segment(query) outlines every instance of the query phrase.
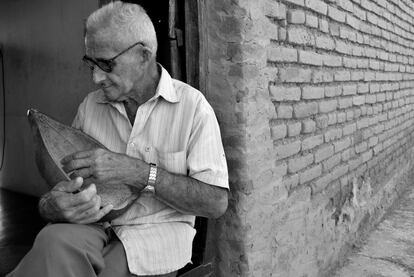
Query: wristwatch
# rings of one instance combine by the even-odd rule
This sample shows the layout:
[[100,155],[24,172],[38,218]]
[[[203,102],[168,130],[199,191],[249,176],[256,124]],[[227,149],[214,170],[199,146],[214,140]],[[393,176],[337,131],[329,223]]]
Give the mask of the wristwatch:
[[149,193],[155,194],[155,186],[157,174],[157,168],[156,164],[152,163],[148,164],[150,165],[149,173],[146,187],[142,190],[145,192],[151,192]]

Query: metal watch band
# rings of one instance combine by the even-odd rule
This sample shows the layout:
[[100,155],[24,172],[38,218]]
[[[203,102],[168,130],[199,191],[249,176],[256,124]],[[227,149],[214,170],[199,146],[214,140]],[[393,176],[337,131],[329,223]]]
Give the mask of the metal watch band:
[[149,175],[148,176],[147,185],[144,189],[144,191],[146,191],[150,192],[154,194],[155,192],[155,187],[154,187],[156,182],[157,172],[157,168],[156,164],[152,163],[150,163]]

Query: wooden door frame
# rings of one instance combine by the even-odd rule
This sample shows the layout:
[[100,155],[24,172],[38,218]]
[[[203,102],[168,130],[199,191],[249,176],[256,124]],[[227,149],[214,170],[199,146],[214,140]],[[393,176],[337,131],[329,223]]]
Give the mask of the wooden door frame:
[[207,40],[206,8],[206,0],[185,0],[185,20],[186,24],[185,35],[186,71],[186,79],[187,83],[199,89],[205,95],[207,91],[206,83],[207,65]]

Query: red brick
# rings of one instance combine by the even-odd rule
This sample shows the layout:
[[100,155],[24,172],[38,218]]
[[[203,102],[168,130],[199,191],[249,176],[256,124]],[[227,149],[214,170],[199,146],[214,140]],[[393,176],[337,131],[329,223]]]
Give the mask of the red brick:
[[335,180],[341,177],[347,173],[349,168],[348,165],[341,165],[337,167],[330,173],[332,181],[333,180]]
[[318,113],[318,103],[316,102],[312,102],[306,103],[302,102],[294,105],[294,117],[297,118],[304,118]]
[[356,123],[350,123],[346,125],[343,128],[343,135],[346,136],[352,134],[357,130]]
[[349,81],[350,79],[350,72],[345,70],[341,70],[343,71],[336,71],[334,75],[334,80],[337,81]]
[[367,142],[361,142],[361,143],[356,145],[355,148],[355,152],[358,154],[367,150],[368,149],[368,145]]
[[276,2],[272,1],[268,1],[267,4],[268,5],[269,5],[266,10],[265,8],[266,14],[267,16],[275,18],[279,20],[287,19],[286,18],[286,6],[283,4]]
[[288,105],[279,105],[277,108],[277,114],[278,118],[284,119],[288,119],[292,118],[293,109],[292,106]]
[[353,105],[357,105],[357,106],[365,104],[365,96],[354,96],[353,99]]
[[305,6],[323,15],[327,15],[327,12],[328,8],[327,4],[320,0],[305,0]]
[[315,38],[313,34],[306,27],[294,25],[290,25],[288,28],[287,33],[287,38],[290,43],[298,44],[303,45],[314,45],[315,43]]
[[285,176],[282,182],[282,185],[287,188],[290,192],[291,191],[296,188],[299,183],[299,175],[297,174],[293,174],[295,175],[290,175],[286,177]]
[[299,63],[313,65],[321,66],[323,57],[322,55],[312,51],[304,51],[300,50],[299,53]]
[[325,132],[324,136],[325,138],[325,142],[330,142],[330,141],[338,139],[342,137],[342,130],[341,128],[337,128],[335,129],[331,129]]
[[342,94],[342,87],[337,85],[333,85],[335,86],[326,86],[325,89],[325,96],[328,97],[334,97],[338,96]]
[[313,133],[316,129],[316,125],[315,121],[314,121],[310,119],[303,121],[302,124],[302,133],[306,133],[305,134],[309,133]]
[[288,126],[288,136],[291,137],[299,135],[301,131],[301,122],[298,122],[294,123],[289,123]]
[[315,117],[315,119],[316,125],[318,129],[325,129],[328,125],[328,121],[329,119],[327,115],[325,114],[320,114]]
[[[356,81],[360,81],[364,80],[364,72],[362,71],[352,71],[351,74],[351,80]],[[359,85],[362,83],[358,84]]]
[[353,28],[357,30],[361,29],[360,28],[360,24],[361,24],[360,20],[359,20],[355,17],[348,14],[347,13],[346,19],[346,23]]
[[299,87],[293,87],[277,86],[273,86],[273,85],[269,87],[271,99],[275,101],[296,101],[300,100],[301,95],[301,91]]
[[323,162],[323,169],[324,171],[328,171],[336,166],[340,163],[342,158],[340,153],[339,153],[335,155]]
[[361,94],[369,92],[369,84],[365,83],[359,83],[357,89],[358,94]]
[[287,175],[287,164],[288,163],[284,162],[280,164],[278,164],[276,165],[273,171],[273,175],[274,174],[277,176],[283,176]]
[[302,88],[302,99],[320,99],[324,97],[324,87],[316,87],[310,86],[306,86]]
[[294,158],[289,160],[288,163],[288,169],[289,173],[295,173],[305,168],[313,163],[313,154],[308,154],[308,155],[297,157],[299,158]]
[[337,141],[336,141],[332,144],[334,144],[334,148],[335,152],[336,153],[340,152],[348,148],[351,144],[351,139],[348,137],[341,140]]
[[328,125],[333,125],[337,123],[337,114],[334,112],[330,113],[328,115]]
[[329,24],[327,20],[320,18],[319,21],[319,27],[320,31],[324,32],[325,33],[329,33]]
[[345,98],[340,98],[338,101],[338,107],[341,109],[345,109],[351,107],[353,103],[352,97],[347,97]]
[[342,123],[346,121],[346,113],[344,112],[338,112],[337,117],[337,119],[338,123]]
[[325,70],[314,70],[313,72],[312,81],[313,83],[317,83],[332,82],[333,80],[333,74],[331,71]]
[[368,127],[370,125],[369,121],[370,122],[369,118],[365,117],[360,119],[357,121],[357,128],[358,130],[361,129]]
[[337,100],[335,99],[331,100],[329,100],[321,101],[319,104],[319,112],[322,113],[326,113],[334,111],[337,109]]
[[351,171],[355,169],[360,166],[363,162],[361,157],[356,157],[358,158],[352,159],[348,161],[349,169]]
[[322,167],[321,165],[317,165],[315,166],[310,168],[299,174],[300,184],[303,184],[308,182],[320,176],[321,176],[322,171]]
[[346,18],[346,14],[344,12],[340,11],[332,6],[330,4],[328,7],[328,16],[332,19],[337,21],[342,22],[344,23]]
[[325,55],[321,58],[323,58],[323,65],[327,66],[336,67],[342,66],[342,57],[340,56],[329,55]]
[[292,3],[296,5],[302,6],[306,5],[304,3],[304,0],[284,0],[291,3]]
[[312,149],[317,146],[321,145],[323,142],[323,136],[321,135],[314,135],[316,136],[309,137],[304,139],[302,143],[302,149],[303,151]]
[[369,104],[373,104],[377,102],[377,96],[373,94],[368,94],[365,99],[365,102]]
[[[342,54],[352,55],[352,46],[345,42],[346,41],[341,40],[337,40],[335,50]],[[338,33],[339,35],[339,30]]]
[[358,60],[354,58],[344,57],[343,59],[343,63],[345,67],[352,68],[356,68],[357,66],[357,62]]
[[373,150],[371,149],[369,149],[369,150],[363,153],[362,156],[362,162],[364,162],[364,163],[372,159],[373,154]]
[[296,141],[291,143],[280,145],[279,144],[276,148],[275,146],[276,158],[278,160],[279,160],[292,156],[298,153],[300,153],[299,152],[301,148],[301,141]]
[[289,23],[298,24],[304,24],[305,22],[305,12],[302,10],[297,9],[293,10],[289,10],[288,13],[288,21]]
[[319,149],[315,152],[315,163],[317,163],[326,159],[330,157],[334,154],[334,149],[333,145],[327,145]]
[[292,67],[287,67],[289,68],[284,68],[280,69],[280,80],[283,82],[297,82],[301,83],[302,82],[310,82],[312,74],[311,70],[306,68]]
[[343,91],[343,95],[356,95],[357,93],[357,86],[356,84],[352,84],[350,85],[344,85],[342,91]]
[[267,56],[269,61],[290,62],[297,62],[298,60],[298,54],[297,49],[278,46],[272,46],[267,49]]
[[313,28],[318,28],[319,23],[318,19],[319,18],[311,14],[306,14],[306,25]]
[[277,124],[279,125],[271,126],[271,135],[272,139],[276,140],[281,139],[286,137],[287,133],[287,128],[286,124]]

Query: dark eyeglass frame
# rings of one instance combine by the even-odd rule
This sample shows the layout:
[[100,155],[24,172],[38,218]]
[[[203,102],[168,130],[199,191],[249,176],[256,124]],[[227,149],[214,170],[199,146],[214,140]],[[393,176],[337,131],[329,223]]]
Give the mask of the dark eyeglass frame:
[[110,59],[106,59],[100,58],[95,59],[86,55],[83,56],[82,61],[86,63],[90,68],[93,71],[96,65],[98,67],[105,72],[110,73],[111,73],[116,65],[115,59],[117,58],[128,51],[134,47],[138,45],[141,45],[145,47],[145,44],[142,42],[136,42]]

